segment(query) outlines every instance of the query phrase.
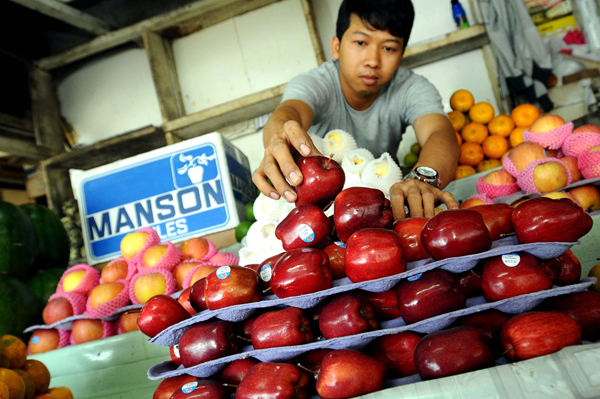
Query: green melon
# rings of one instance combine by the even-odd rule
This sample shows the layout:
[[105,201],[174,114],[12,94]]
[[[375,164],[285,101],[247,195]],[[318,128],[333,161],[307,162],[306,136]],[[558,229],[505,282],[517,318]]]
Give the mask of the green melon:
[[38,299],[44,306],[47,302],[50,296],[56,292],[57,285],[65,271],[65,268],[52,268],[45,270],[41,270],[26,283],[27,285]]
[[38,252],[38,246],[36,233],[34,225],[29,216],[20,208],[10,203],[6,202],[0,201],[0,274],[7,274],[22,279],[29,278],[32,274],[32,268],[33,262]]
[[5,334],[11,334],[23,339],[23,330],[32,325],[41,324],[41,307],[39,301],[26,284],[15,278],[0,274],[0,335]]

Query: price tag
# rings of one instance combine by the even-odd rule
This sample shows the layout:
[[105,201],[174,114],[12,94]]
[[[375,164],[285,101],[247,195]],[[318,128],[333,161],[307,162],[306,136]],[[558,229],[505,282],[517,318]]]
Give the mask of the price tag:
[[422,275],[423,274],[417,274],[419,275],[412,276],[408,278],[408,281],[415,281],[419,279]]
[[219,279],[226,279],[230,274],[231,270],[230,266],[221,266],[216,270],[216,274]]
[[191,382],[182,386],[181,389],[183,393],[190,393],[195,390],[198,385],[198,382]]
[[263,281],[268,282],[271,280],[272,274],[272,268],[270,264],[266,264],[262,266],[260,272],[260,276]]
[[298,234],[302,241],[309,243],[313,242],[315,238],[315,236],[314,232],[311,227],[305,224],[300,224],[298,227]]
[[515,253],[510,253],[508,254],[503,254],[501,258],[504,264],[509,267],[513,267],[517,266],[520,262],[520,258],[519,254]]

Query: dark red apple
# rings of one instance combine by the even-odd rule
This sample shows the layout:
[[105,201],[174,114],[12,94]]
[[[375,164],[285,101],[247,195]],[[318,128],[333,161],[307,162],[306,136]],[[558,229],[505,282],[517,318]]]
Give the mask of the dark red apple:
[[266,362],[257,364],[251,368],[239,385],[236,391],[235,399],[279,398],[283,399],[306,398],[309,384],[309,377],[295,365],[283,363],[270,363]]
[[340,279],[346,277],[345,266],[345,259],[346,247],[344,243],[340,242],[333,242],[325,247],[323,250],[328,255],[329,259],[329,265],[333,280]]
[[262,349],[285,346],[299,345],[312,342],[313,338],[313,334],[310,328],[310,323],[309,319],[305,317],[300,309],[293,307],[288,307],[281,310],[267,312],[257,317],[253,324],[252,329],[251,338],[254,349]]
[[414,352],[416,347],[422,336],[421,334],[411,331],[405,331],[394,334],[385,335],[374,340],[368,347],[372,352],[373,357],[381,361],[385,365],[388,378],[397,378],[406,377],[417,373],[414,361]]
[[513,212],[511,218],[518,241],[523,244],[538,242],[574,242],[591,231],[593,220],[584,210],[572,201],[566,198],[554,199],[543,197],[537,197],[529,200],[519,205]]
[[210,380],[201,380],[187,383],[174,392],[171,399],[226,399],[226,392],[222,383],[218,381]]
[[227,384],[231,385],[238,386],[248,372],[252,367],[260,362],[256,359],[249,357],[251,358],[241,359],[235,360],[227,365],[223,370],[221,374],[220,381]]
[[481,283],[484,297],[488,302],[500,300],[534,292],[545,290],[552,288],[552,280],[545,273],[534,256],[525,252],[514,253],[501,255],[490,258],[484,262],[482,272]]
[[397,233],[392,230],[388,230],[380,228],[366,228],[353,233],[347,241],[346,246],[345,268],[347,277],[354,283],[386,277],[401,273],[406,270],[406,262],[404,258]]
[[423,337],[415,349],[414,360],[418,374],[424,380],[428,380],[450,376],[494,366],[494,360],[489,348],[483,341],[479,330],[473,327],[455,327],[448,329],[436,331]]
[[303,180],[301,184],[296,187],[297,196],[296,207],[306,204],[313,204],[323,208],[333,201],[338,193],[342,190],[345,182],[345,175],[344,171],[338,163],[330,158],[319,156],[312,156],[303,159],[297,164],[303,176]]
[[237,339],[231,323],[224,321],[213,321],[209,322],[202,322],[194,325],[184,332],[179,341],[179,349],[181,361],[185,368],[191,367],[204,362],[216,359],[236,353],[238,349]]
[[353,233],[364,228],[390,228],[394,221],[389,200],[386,199],[383,192],[376,189],[361,187],[352,187],[344,190],[337,195],[334,202],[334,221],[336,232],[341,241],[346,242]]
[[179,347],[178,345],[174,345],[169,347],[169,351],[171,360],[175,367],[179,367],[181,364],[181,360],[180,356]]
[[219,309],[234,305],[260,301],[262,297],[259,284],[259,279],[258,274],[254,271],[244,267],[232,265],[233,266],[222,266],[208,275],[205,279],[205,289],[204,293],[207,309],[212,310]]
[[504,235],[512,233],[514,231],[511,219],[511,215],[514,208],[506,203],[498,203],[494,204],[490,204],[480,205],[469,208],[482,214],[484,222],[488,229],[492,241],[498,240]]
[[318,376],[316,387],[317,392],[320,397],[324,399],[329,399],[348,398],[363,395],[383,389],[383,383],[386,369],[384,364],[378,360],[374,358],[357,351],[348,349],[342,349],[340,350],[335,350],[326,355],[321,364],[321,370]]
[[316,248],[303,248],[290,251],[280,258],[274,268],[271,280],[271,286],[274,294],[279,298],[283,298],[311,293],[328,289],[332,287],[332,279],[329,267],[329,259],[326,253]]
[[137,323],[140,331],[151,338],[155,336],[162,331],[167,328],[189,318],[190,315],[177,300],[167,295],[156,295],[148,300],[144,305],[138,318]]
[[580,262],[570,249],[568,251],[558,257],[544,260],[541,260],[541,265],[543,270],[551,279],[554,285],[563,286],[574,284],[578,282],[581,278],[582,268]]
[[272,294],[271,289],[271,284],[272,274],[275,266],[277,262],[286,252],[283,252],[276,255],[270,257],[261,262],[255,270],[259,275],[261,284],[261,288],[263,291],[263,293]]
[[287,251],[300,248],[315,247],[324,247],[330,240],[330,234],[332,231],[332,226],[330,221],[321,208],[315,205],[307,204],[294,208],[278,225],[275,230],[275,236],[282,242],[283,248]]
[[312,371],[317,374],[320,372],[321,368],[322,361],[326,355],[333,351],[332,349],[325,349],[316,349],[306,352],[290,361],[290,363],[295,364],[299,364],[303,367]]
[[588,341],[595,342],[600,339],[600,294],[592,291],[582,291],[545,299],[537,310],[542,310],[557,311],[565,313],[574,319],[580,326],[582,330],[582,339]]
[[187,287],[187,288],[183,290],[177,300],[186,310],[191,315],[193,315],[197,313],[197,312],[193,307],[189,299],[190,295],[191,287]]
[[401,282],[397,287],[396,292],[398,307],[401,316],[406,323],[410,324],[445,313],[464,308],[466,304],[465,298],[457,287],[449,273],[443,271],[438,269],[435,269],[410,278]]
[[466,298],[476,297],[482,295],[481,278],[481,267],[475,267],[475,268],[453,275],[454,280],[458,288],[464,296]]
[[374,307],[362,294],[353,292],[343,294],[334,299],[324,306],[319,319],[319,327],[324,337],[328,339],[357,334],[377,329],[379,328],[379,323],[376,317]]
[[492,243],[489,233],[482,216],[479,212],[468,209],[453,209],[445,211],[439,213],[428,221],[423,229],[421,236],[421,241],[426,251],[430,254],[433,259],[437,260],[479,253],[489,250]]
[[482,311],[463,316],[456,320],[452,327],[464,326],[468,326],[476,328],[481,332],[483,341],[487,344],[491,351],[494,358],[500,357],[504,351],[500,338],[500,332],[505,323],[508,321],[509,317],[497,309],[487,309]]
[[570,317],[564,313],[552,311],[544,312],[534,311],[515,316],[508,320],[501,331],[501,341],[506,352],[507,359],[512,362],[524,360],[550,354],[558,351],[567,346],[581,344],[581,327]]
[[193,309],[197,312],[203,311],[208,309],[205,298],[205,294],[206,282],[205,284],[206,276],[196,281],[193,285],[189,287],[189,302]]
[[243,339],[247,340],[251,340],[252,332],[252,330],[254,322],[258,316],[256,316],[245,320],[241,323],[240,330],[240,335]]
[[411,262],[430,258],[430,256],[424,248],[421,242],[421,233],[429,218],[419,217],[410,217],[395,222],[393,226],[394,231],[398,234],[404,258],[407,262]]
[[381,292],[377,292],[359,291],[365,296],[368,301],[372,303],[375,308],[375,313],[379,321],[385,321],[395,319],[401,317],[398,307],[396,295],[396,288],[390,290]]
[[155,391],[153,395],[153,399],[170,399],[173,394],[182,386],[188,383],[201,380],[200,378],[185,374],[183,374],[178,376],[167,378],[161,381]]

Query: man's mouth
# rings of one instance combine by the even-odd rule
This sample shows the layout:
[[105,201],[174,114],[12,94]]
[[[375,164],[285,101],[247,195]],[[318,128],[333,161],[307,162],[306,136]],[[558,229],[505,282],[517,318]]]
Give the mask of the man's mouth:
[[358,77],[367,85],[370,86],[370,85],[374,85],[377,83],[378,79],[378,77],[374,75],[363,75]]

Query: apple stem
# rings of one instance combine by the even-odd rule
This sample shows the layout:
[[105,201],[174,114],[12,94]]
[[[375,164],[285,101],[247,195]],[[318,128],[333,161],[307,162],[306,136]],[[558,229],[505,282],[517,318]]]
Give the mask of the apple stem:
[[226,383],[221,384],[226,387],[232,387],[237,389],[238,387],[238,385],[236,385],[230,384]]
[[331,153],[327,162],[324,166],[326,168],[328,168],[329,164],[331,161],[334,155],[335,154]]
[[500,238],[503,238],[513,236],[517,233],[514,232],[510,232],[512,233],[504,233],[500,234]]
[[314,375],[316,379],[316,377],[319,375],[316,372],[307,368],[301,364],[299,363],[297,363],[297,366],[302,369]]
[[336,248],[334,251],[336,253],[337,253],[340,258],[344,259],[344,258],[339,252]]
[[252,343],[250,342],[253,342],[249,339],[238,335],[237,338],[244,341]]
[[271,287],[269,287],[261,292],[263,293],[264,294],[271,290]]
[[503,352],[500,356],[501,357],[505,355],[510,351],[514,349],[515,348],[511,347],[509,348]]
[[398,309],[398,307],[383,307],[382,310],[389,310]]
[[142,308],[138,309],[129,310],[123,313],[126,314],[130,314],[141,313],[141,309]]

